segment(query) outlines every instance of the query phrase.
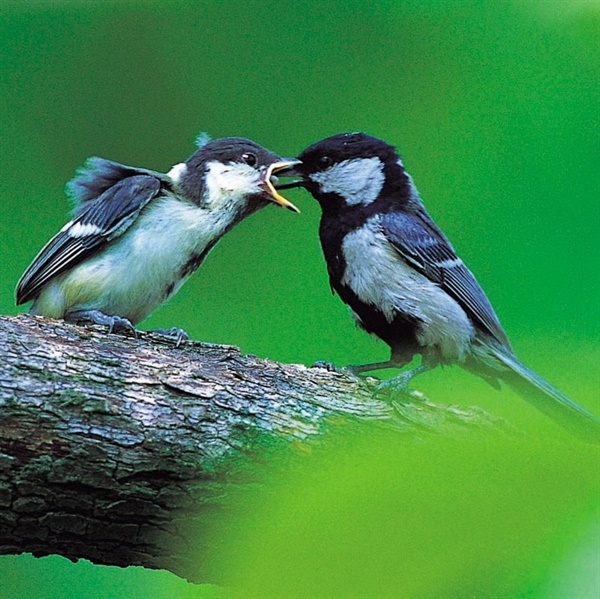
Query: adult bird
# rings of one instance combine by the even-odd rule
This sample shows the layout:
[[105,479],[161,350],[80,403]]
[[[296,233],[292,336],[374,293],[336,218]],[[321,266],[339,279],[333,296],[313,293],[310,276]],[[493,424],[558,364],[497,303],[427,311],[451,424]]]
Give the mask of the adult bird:
[[[240,221],[272,201],[296,212],[297,208],[274,189],[275,173],[296,163],[280,157],[250,140],[233,137],[210,141],[200,136],[197,150],[184,162],[175,165],[166,173],[128,166],[97,157],[90,158],[66,188],[75,205],[72,218],[41,250],[20,278],[16,288],[16,304],[32,301],[30,313],[79,322],[89,322],[136,332],[134,326],[174,294],[201,263],[217,242]],[[172,329],[179,342],[185,334],[179,329]]]
[[386,342],[392,348],[389,361],[348,367],[355,373],[378,369],[404,367],[417,354],[421,355],[421,365],[381,384],[383,388],[404,389],[413,376],[441,364],[457,364],[481,377],[496,387],[504,381],[538,409],[588,439],[600,441],[600,421],[520,362],[512,351],[509,341],[489,301],[473,275],[456,253],[446,237],[429,216],[414,185],[394,147],[386,142],[362,133],[343,133],[315,142],[297,157],[302,163],[282,174],[302,178],[279,187],[304,186],[320,204],[322,211],[319,234],[332,288],[350,308],[359,326]]

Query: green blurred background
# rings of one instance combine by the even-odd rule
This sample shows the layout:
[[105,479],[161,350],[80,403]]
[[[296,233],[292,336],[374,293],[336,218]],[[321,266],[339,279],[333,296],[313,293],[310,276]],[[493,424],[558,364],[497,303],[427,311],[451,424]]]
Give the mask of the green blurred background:
[[[88,155],[164,171],[193,152],[196,133],[247,136],[283,155],[294,155],[311,142],[337,132],[362,130],[397,144],[429,210],[484,286],[521,359],[592,411],[600,412],[600,290],[599,3],[589,0],[521,0],[496,2],[396,0],[370,2],[221,0],[205,2],[0,2],[0,175],[0,313],[15,314],[13,291],[17,279],[44,242],[66,222],[69,207],[62,188]],[[319,215],[316,204],[300,189],[287,194],[303,210],[300,216],[271,206],[246,221],[225,238],[175,298],[141,325],[145,328],[181,326],[195,339],[239,345],[243,351],[278,360],[309,364],[320,358],[340,364],[386,359],[386,346],[356,330],[342,303],[330,294],[316,234]],[[163,597],[213,596],[215,589],[187,585],[169,574],[69,564],[58,558],[39,559],[0,556],[0,597]],[[480,405],[525,427],[546,428],[546,423],[509,391],[498,392],[456,368],[427,374],[416,385],[435,401]],[[256,539],[235,550],[249,551]]]

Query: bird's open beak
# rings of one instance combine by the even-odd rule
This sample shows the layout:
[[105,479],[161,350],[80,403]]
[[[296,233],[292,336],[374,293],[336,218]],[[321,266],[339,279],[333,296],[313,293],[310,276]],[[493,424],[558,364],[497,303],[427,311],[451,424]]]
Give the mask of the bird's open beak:
[[297,207],[277,192],[276,186],[280,187],[278,184],[277,173],[285,174],[287,176],[287,171],[291,171],[295,165],[300,164],[300,161],[295,159],[290,159],[272,163],[267,169],[263,181],[264,188],[268,195],[270,200],[292,211],[299,213],[300,211]]

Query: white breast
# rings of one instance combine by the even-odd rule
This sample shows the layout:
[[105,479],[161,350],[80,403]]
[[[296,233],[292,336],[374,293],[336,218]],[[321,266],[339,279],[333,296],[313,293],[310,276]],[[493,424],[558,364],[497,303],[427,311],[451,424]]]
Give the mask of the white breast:
[[422,347],[434,346],[446,361],[463,361],[474,334],[474,328],[466,314],[459,304],[434,283],[409,266],[399,255],[378,226],[378,217],[374,216],[362,227],[347,235],[342,245],[346,266],[342,283],[351,288],[361,301],[377,307],[391,323],[398,313],[411,314],[422,322],[417,334],[417,340]]

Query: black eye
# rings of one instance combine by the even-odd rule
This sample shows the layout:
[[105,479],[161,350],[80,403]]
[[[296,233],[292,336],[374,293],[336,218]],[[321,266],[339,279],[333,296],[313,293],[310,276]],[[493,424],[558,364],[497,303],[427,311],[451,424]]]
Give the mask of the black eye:
[[254,167],[257,163],[257,158],[255,154],[251,153],[244,153],[242,156],[242,160],[247,164],[252,167]]
[[332,165],[333,162],[331,158],[327,155],[321,155],[317,160],[317,166],[320,170],[324,170],[328,168]]

